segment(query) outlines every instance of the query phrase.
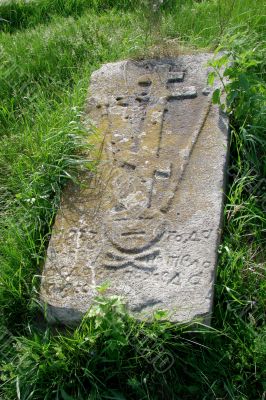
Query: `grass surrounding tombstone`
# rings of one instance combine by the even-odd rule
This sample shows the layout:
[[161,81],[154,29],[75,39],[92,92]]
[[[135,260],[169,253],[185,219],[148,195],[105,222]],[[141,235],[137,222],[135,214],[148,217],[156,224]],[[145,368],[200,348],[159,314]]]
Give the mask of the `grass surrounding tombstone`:
[[[0,233],[0,306],[0,397],[4,399],[175,399],[264,399],[266,390],[265,263],[265,197],[265,48],[264,44],[265,8],[263,0],[218,0],[165,2],[161,13],[160,37],[155,38],[152,24],[155,14],[142,16],[137,2],[123,1],[78,0],[64,1],[37,0],[29,3],[18,2],[0,5],[0,30],[0,81],[1,93],[0,116]],[[215,295],[213,328],[170,325],[161,321],[159,313],[151,326],[136,323],[127,315],[119,298],[108,301],[100,294],[98,301],[76,330],[59,332],[46,326],[38,301],[38,290],[45,251],[62,188],[69,179],[76,179],[79,170],[90,165],[90,154],[84,159],[82,150],[94,141],[81,124],[83,108],[91,72],[104,62],[151,53],[154,44],[163,52],[179,52],[176,42],[189,47],[214,49],[220,43],[231,57],[226,72],[231,81],[227,88],[232,131],[228,190],[224,216],[224,230],[220,253]],[[169,366],[174,356],[174,364],[162,374],[159,357],[163,354]],[[220,65],[216,63],[213,67],[219,72]],[[229,62],[224,57],[220,64]],[[214,101],[220,101],[217,92]]]

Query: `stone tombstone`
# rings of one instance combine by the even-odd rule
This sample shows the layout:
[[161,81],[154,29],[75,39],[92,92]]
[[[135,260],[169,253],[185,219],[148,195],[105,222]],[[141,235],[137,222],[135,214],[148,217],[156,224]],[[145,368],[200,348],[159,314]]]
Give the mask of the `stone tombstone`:
[[49,320],[69,323],[80,320],[92,303],[97,293],[97,286],[108,284],[106,295],[120,295],[124,297],[129,311],[139,319],[149,319],[156,310],[168,310],[170,321],[179,322],[189,321],[197,317],[208,323],[212,308],[217,250],[220,236],[228,136],[228,121],[218,107],[211,104],[211,90],[206,86],[208,70],[206,65],[212,54],[183,55],[172,59],[137,61],[123,61],[104,65],[92,75],[86,111],[103,138],[101,159],[95,175],[85,173],[82,186],[69,185],[64,192],[60,209],[57,215],[42,277],[41,298],[47,305]]

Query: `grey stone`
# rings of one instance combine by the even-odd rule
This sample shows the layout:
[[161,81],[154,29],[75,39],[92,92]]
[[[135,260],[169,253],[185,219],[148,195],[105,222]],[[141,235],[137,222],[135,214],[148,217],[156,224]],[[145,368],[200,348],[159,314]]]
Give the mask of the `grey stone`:
[[70,183],[64,192],[48,249],[42,278],[41,297],[46,304],[50,320],[68,323],[79,320],[93,302],[98,286],[109,283],[106,295],[123,295],[131,313],[141,319],[149,319],[156,310],[168,310],[170,322],[184,322],[200,316],[206,322],[211,314],[217,257],[217,249],[220,237],[228,135],[228,120],[211,101],[211,96],[204,95],[208,71],[206,64],[212,54],[181,55],[174,59],[150,60],[137,62],[126,61],[103,65],[100,69],[92,74],[86,111],[102,136],[103,140],[101,160],[94,175],[90,171],[83,174],[81,187]]
[[195,86],[189,86],[191,87],[186,87],[178,91],[173,92],[169,95],[168,99],[171,100],[187,99],[191,99],[197,97],[197,91]]
[[208,96],[212,91],[211,87],[207,86],[208,87],[203,88],[202,93],[203,95]]
[[172,73],[170,71],[168,75],[167,83],[171,83],[182,82],[184,79],[184,72],[183,71],[181,72]]

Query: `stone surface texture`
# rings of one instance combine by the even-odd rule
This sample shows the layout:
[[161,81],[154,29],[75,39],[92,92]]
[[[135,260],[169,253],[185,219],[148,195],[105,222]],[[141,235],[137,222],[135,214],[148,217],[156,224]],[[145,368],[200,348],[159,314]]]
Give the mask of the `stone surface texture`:
[[200,316],[206,322],[211,314],[218,244],[220,236],[228,136],[228,120],[216,106],[211,105],[211,91],[207,86],[207,63],[212,54],[182,55],[173,59],[116,62],[104,65],[92,75],[86,111],[102,136],[103,140],[101,160],[96,174],[84,173],[82,186],[69,185],[64,193],[48,249],[41,285],[41,298],[47,305],[49,320],[67,323],[79,320],[93,302],[98,286],[108,283],[107,294],[120,295],[125,298],[129,311],[139,319],[149,319],[156,310],[168,310],[170,322],[184,322]]

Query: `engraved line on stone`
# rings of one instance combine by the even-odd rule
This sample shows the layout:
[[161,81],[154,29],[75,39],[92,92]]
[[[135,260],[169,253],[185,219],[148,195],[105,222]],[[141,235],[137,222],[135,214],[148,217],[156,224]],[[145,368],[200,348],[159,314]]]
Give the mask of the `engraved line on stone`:
[[178,100],[192,99],[197,97],[197,91],[195,87],[193,86],[189,87],[186,87],[181,90],[172,93],[168,96],[167,100],[171,102],[171,101]]
[[181,71],[180,71],[179,67],[180,68],[176,63],[171,63],[169,69],[169,73],[183,73],[185,76],[186,71],[185,70]]
[[[160,104],[150,105],[150,107],[146,110],[145,119],[143,130],[140,135],[141,140],[139,144],[141,152],[140,155],[142,158],[140,161],[143,162],[143,158],[145,155],[152,156],[153,163],[157,154],[160,143],[160,137],[162,128],[164,104]],[[150,167],[150,173],[155,168]]]
[[[157,150],[156,154],[158,160],[159,156],[161,148],[162,139],[164,122],[164,116],[166,112],[165,104],[163,104],[163,110],[161,111],[161,115],[159,129],[159,137]],[[150,208],[152,204],[152,200],[154,185],[156,177],[156,170],[154,170],[153,173],[151,186],[149,194],[149,198],[147,208]]]
[[109,259],[104,261],[104,266],[108,268],[124,268],[128,266],[130,266],[145,270],[154,271],[155,267],[156,266],[144,267],[146,266],[142,264],[150,261],[154,261],[159,254],[160,256],[160,251],[157,249],[153,250],[155,251],[145,253],[140,256],[137,256],[127,255],[123,257],[119,256],[116,254],[109,252],[105,255],[109,257]]
[[147,259],[149,259],[154,260],[160,253],[160,251],[158,250],[154,250],[153,252],[146,254],[142,254],[141,256],[135,257],[136,260],[143,261],[147,261]]
[[167,283],[171,283],[175,280],[174,279],[180,276],[180,272],[176,272],[168,281]]
[[[184,163],[182,166],[177,182],[175,186],[174,193],[176,193],[179,187],[180,183],[183,178],[184,175],[193,151],[196,143],[201,133],[202,132],[211,109],[211,101],[209,100],[206,107],[205,111],[200,121],[199,122],[199,128],[194,131],[191,138],[190,145],[188,149],[188,154],[186,158],[184,159]],[[172,196],[164,207],[161,208],[161,211],[165,213],[168,212],[171,206],[174,196]]]
[[[156,65],[154,71],[156,75],[157,73],[160,82],[162,86],[164,85],[165,81],[164,77],[166,73],[169,76],[171,76],[172,71],[176,72],[177,75],[180,71],[176,71],[176,64],[168,63],[164,64],[162,64]],[[167,72],[166,70],[167,68]]]
[[[139,153],[140,147],[140,134],[143,130],[143,125],[144,127],[145,120],[147,113],[147,108],[149,104],[149,102],[143,102],[138,113],[138,126],[136,126],[137,134],[134,135],[134,140],[132,144],[130,149],[132,153],[137,154]],[[136,121],[135,124],[137,123]]]
[[149,75],[147,74],[148,75],[143,75],[140,77],[139,77],[138,81],[138,85],[142,87],[149,87],[152,83],[152,82]]
[[149,102],[150,97],[146,95],[139,95],[135,97],[135,100],[139,102],[140,104],[141,105]]
[[206,229],[208,230],[204,230],[203,229],[202,234],[205,239],[208,239],[210,236],[213,230],[214,229]]
[[149,299],[148,301],[141,305],[133,307],[132,310],[136,312],[140,312],[144,310],[146,308],[148,308],[161,303],[163,302],[161,300],[153,299]]
[[[192,148],[197,137],[201,129],[200,129],[196,131],[196,133],[192,134],[192,137],[187,150],[188,156],[183,158],[183,164],[180,168],[178,172],[179,178],[177,182],[176,184],[176,182],[172,180],[172,185],[170,180],[170,189],[173,185],[174,186],[172,191],[168,190],[169,195],[168,196],[168,197],[161,208],[162,213],[163,212],[167,212],[169,208],[168,203],[170,205],[173,198],[175,194],[178,189],[179,184],[181,180],[186,167],[189,161],[189,160],[191,153]],[[168,110],[167,111],[167,107],[164,107],[163,117],[161,121],[160,137],[159,142],[158,150],[157,154],[159,158],[162,147],[163,134],[164,126],[164,118],[165,114]],[[158,181],[155,180],[156,176],[156,174],[158,178],[158,173],[154,173],[153,179],[152,181],[152,185],[149,202],[149,207],[151,207],[152,203],[152,198],[153,198],[155,182],[157,187],[159,185]],[[169,96],[167,100],[168,102],[169,100]],[[158,192],[162,192],[162,190],[160,191]]]
[[134,171],[136,169],[136,165],[133,164],[125,161],[125,162],[122,163],[122,168],[123,168],[130,171]]
[[155,180],[155,175],[156,171],[154,171],[153,174],[151,186],[149,193],[149,196],[147,208],[151,208],[152,200],[153,191]]
[[167,170],[157,169],[155,172],[155,178],[164,179],[170,178],[172,170],[172,164],[171,164],[169,169]]
[[112,260],[123,261],[125,260],[125,257],[121,256],[118,255],[111,252],[107,252],[106,255],[110,259]]
[[165,107],[165,103],[164,106],[164,108],[161,116],[160,127],[159,136],[159,140],[157,153],[157,157],[159,157],[161,149],[162,139],[163,133],[164,119],[165,113],[169,110]]
[[156,249],[152,250],[154,251],[149,252],[145,252],[140,255],[133,255],[129,254],[123,255],[122,256],[112,252],[107,252],[106,255],[109,259],[108,262],[111,258],[112,261],[133,261],[133,263],[136,259],[138,261],[142,261],[146,262],[148,260],[153,260],[160,254],[160,250]]
[[133,267],[137,269],[145,271],[149,271],[153,272],[155,269],[155,267],[145,267],[142,263],[138,263],[135,261],[130,260],[123,263],[119,264],[115,262],[110,261],[108,264],[104,264],[104,267],[108,269],[112,269],[115,270],[124,268],[129,267]]
[[184,72],[182,71],[180,72],[173,72],[169,73],[169,77],[168,78],[167,83],[171,83],[182,82],[184,79]]
[[148,249],[151,247],[161,239],[165,232],[165,230],[162,230],[162,232],[159,232],[158,235],[151,240],[149,242],[142,246],[137,248],[136,247],[131,249],[126,249],[115,243],[111,240],[111,242],[116,249],[123,253],[133,254],[137,254],[143,252],[143,251]]
[[178,242],[182,242],[184,243],[190,240],[193,241],[200,241],[204,239],[209,239],[213,230],[214,229],[209,229],[199,230],[195,229],[192,231],[186,232],[182,232],[175,230],[176,231],[170,230],[168,232],[168,239],[174,239],[178,241]]
[[127,101],[123,98],[122,98],[118,100],[117,101],[117,105],[121,106],[122,107],[127,107],[129,106],[129,102]]
[[137,236],[135,235],[140,236],[146,235],[144,234],[147,232],[143,231],[133,231],[131,232],[125,232],[120,235],[123,236]]

